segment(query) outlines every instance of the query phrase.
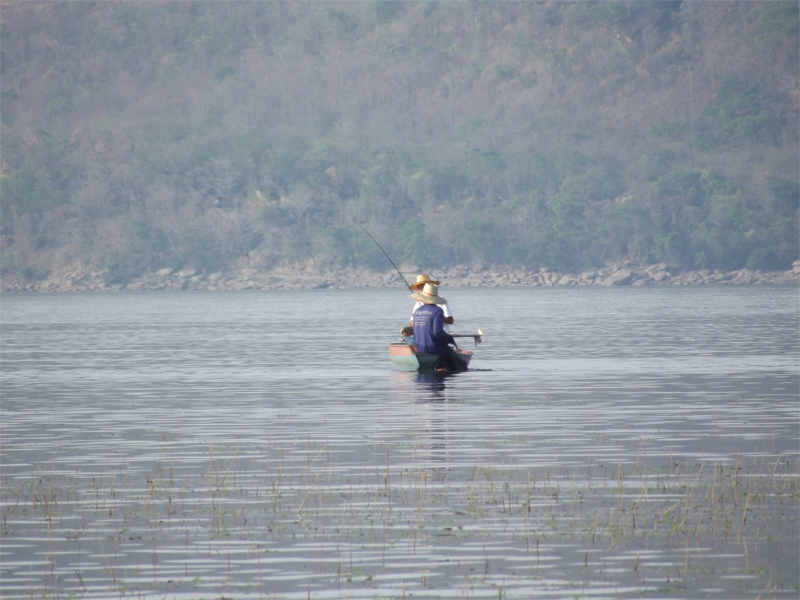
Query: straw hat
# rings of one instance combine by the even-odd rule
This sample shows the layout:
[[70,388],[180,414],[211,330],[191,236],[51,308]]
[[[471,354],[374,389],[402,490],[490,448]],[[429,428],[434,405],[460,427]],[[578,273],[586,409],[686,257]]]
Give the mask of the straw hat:
[[431,304],[442,305],[447,303],[446,299],[443,298],[438,295],[438,284],[431,282],[425,283],[422,291],[416,291],[412,292],[411,297],[415,300],[423,303],[424,304]]
[[422,289],[425,283],[432,283],[438,285],[440,282],[437,280],[430,279],[430,275],[426,274],[421,274],[417,276],[415,284],[411,285],[410,288],[415,291],[418,291]]

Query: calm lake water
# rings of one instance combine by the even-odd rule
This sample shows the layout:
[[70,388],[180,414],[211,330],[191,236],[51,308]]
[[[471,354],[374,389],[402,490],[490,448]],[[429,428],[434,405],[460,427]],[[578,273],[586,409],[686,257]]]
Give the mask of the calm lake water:
[[414,303],[404,290],[207,293],[11,295],[0,300],[0,471],[2,519],[0,593],[3,598],[696,598],[797,598],[800,593],[800,298],[797,287],[711,287],[462,289],[441,286],[456,318],[452,333],[484,332],[483,344],[461,343],[475,353],[469,372],[444,377],[397,372],[387,357],[386,343],[396,341]]

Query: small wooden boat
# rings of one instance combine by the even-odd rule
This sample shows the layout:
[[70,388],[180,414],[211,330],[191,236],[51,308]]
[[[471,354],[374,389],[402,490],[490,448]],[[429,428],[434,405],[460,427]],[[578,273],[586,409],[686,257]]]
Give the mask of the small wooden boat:
[[[422,353],[416,351],[416,347],[402,343],[391,343],[388,345],[389,351],[389,357],[396,366],[402,370],[407,371],[438,371],[441,367],[439,364],[440,356],[433,354]],[[472,353],[459,347],[456,351],[468,365],[472,357]]]

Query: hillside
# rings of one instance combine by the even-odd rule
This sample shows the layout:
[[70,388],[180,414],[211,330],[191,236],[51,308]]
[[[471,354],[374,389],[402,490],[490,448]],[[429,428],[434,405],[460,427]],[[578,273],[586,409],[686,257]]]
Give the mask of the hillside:
[[76,267],[99,273],[107,285],[123,285],[164,269],[222,273],[246,267],[262,273],[301,264],[319,271],[352,268],[386,271],[387,259],[353,221],[364,225],[395,260],[435,272],[461,265],[579,272],[613,263],[664,264],[687,270],[789,269],[797,258],[800,199],[798,2],[624,0],[617,2],[0,2],[1,92],[0,277],[35,282]]

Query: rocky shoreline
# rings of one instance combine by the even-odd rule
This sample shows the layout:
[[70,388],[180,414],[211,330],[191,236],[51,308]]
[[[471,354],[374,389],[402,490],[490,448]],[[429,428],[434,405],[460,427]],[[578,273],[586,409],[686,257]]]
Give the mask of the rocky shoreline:
[[[103,271],[68,270],[40,281],[28,282],[21,279],[7,278],[0,282],[0,292],[8,293],[31,292],[144,292],[202,290],[208,291],[320,289],[391,288],[403,284],[396,271],[375,272],[357,267],[333,271],[316,269],[313,265],[267,269],[244,268],[231,272],[206,274],[193,269],[174,270],[167,267],[126,284],[106,284]],[[800,259],[788,271],[766,272],[744,269],[730,272],[708,271],[678,271],[663,264],[644,266],[625,263],[575,274],[552,271],[545,269],[529,270],[522,268],[491,268],[459,266],[441,270],[419,268],[415,266],[402,266],[409,282],[419,271],[428,271],[451,287],[496,287],[519,286],[535,287],[592,286],[697,285],[800,284]]]

